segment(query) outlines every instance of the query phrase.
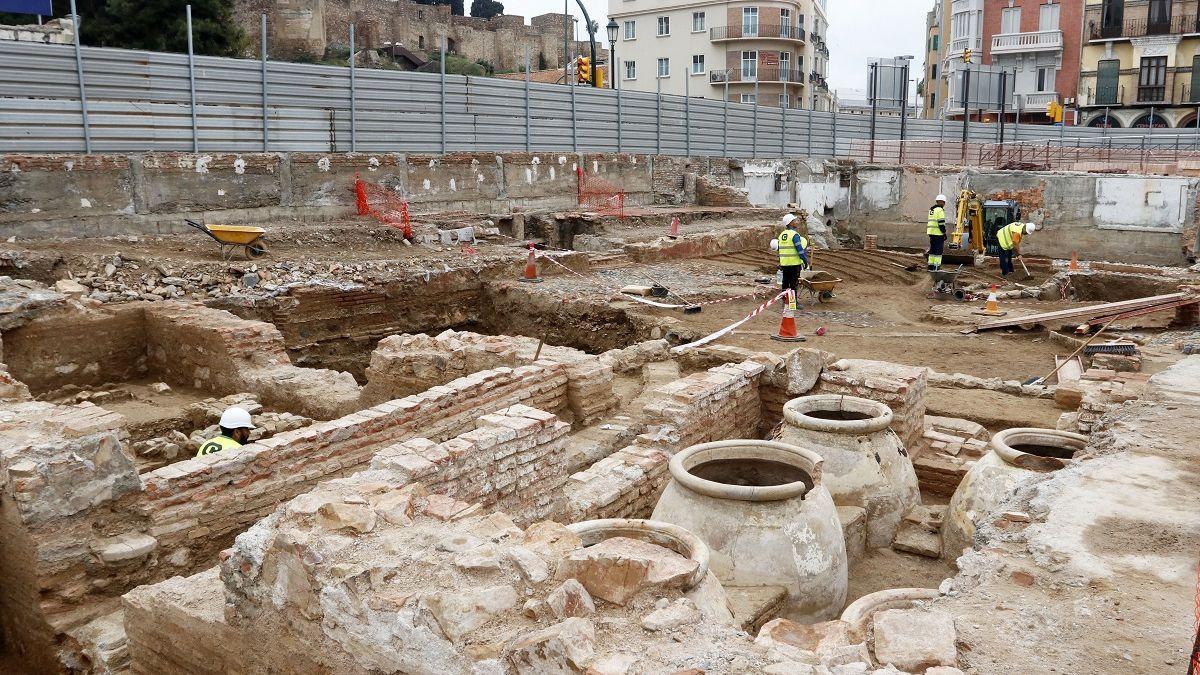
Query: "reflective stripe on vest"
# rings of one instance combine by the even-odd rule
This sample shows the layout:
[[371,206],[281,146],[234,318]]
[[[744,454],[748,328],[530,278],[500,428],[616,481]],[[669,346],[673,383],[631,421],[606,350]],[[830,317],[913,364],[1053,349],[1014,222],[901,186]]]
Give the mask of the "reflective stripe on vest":
[[945,236],[945,226],[946,215],[943,207],[935,206],[930,209],[927,224],[927,234],[933,236]]
[[1020,244],[1021,237],[1024,230],[1024,225],[1020,223],[1012,223],[1000,229],[997,233],[997,239],[999,244],[1002,249],[1007,251],[1012,250]]
[[778,243],[779,265],[782,267],[802,265],[802,260],[796,247],[795,240],[799,239],[802,247],[806,247],[806,241],[796,232],[792,230],[785,230],[778,236]]
[[199,457],[231,449],[241,448],[241,444],[235,440],[225,436],[221,435],[204,442],[200,447],[196,456]]

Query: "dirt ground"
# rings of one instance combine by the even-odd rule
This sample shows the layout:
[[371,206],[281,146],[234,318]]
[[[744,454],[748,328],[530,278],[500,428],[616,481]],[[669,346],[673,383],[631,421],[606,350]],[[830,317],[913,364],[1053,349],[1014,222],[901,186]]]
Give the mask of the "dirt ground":
[[847,605],[868,594],[883,590],[899,588],[938,588],[942,581],[957,574],[957,568],[941,560],[896,551],[889,548],[867,549],[863,557],[849,569]]

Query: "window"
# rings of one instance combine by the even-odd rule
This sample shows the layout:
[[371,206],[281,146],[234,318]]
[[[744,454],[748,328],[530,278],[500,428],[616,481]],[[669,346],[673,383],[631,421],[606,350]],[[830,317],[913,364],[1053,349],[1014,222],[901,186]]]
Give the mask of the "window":
[[1101,36],[1107,38],[1120,36],[1123,32],[1124,26],[1124,21],[1123,10],[1124,0],[1104,0],[1101,22]]
[[1119,76],[1120,64],[1118,60],[1103,60],[1098,62],[1096,97],[1095,103],[1099,105],[1118,105]]
[[1170,32],[1171,4],[1170,0],[1150,0],[1147,27],[1147,34],[1162,34]]
[[1002,9],[1001,20],[1001,34],[1020,33],[1020,24],[1021,8],[1017,7],[1011,7]]
[[658,70],[658,78],[665,78],[670,76],[670,58],[658,58],[657,62]]
[[791,69],[792,55],[790,52],[781,52],[779,57],[780,61],[780,69],[785,73]]
[[791,10],[785,8],[780,10],[780,37],[792,37],[792,23]]
[[778,106],[781,108],[785,108],[789,107],[789,98],[787,94],[778,94]]
[[1059,30],[1059,21],[1061,5],[1054,2],[1054,4],[1048,4],[1040,6],[1039,31],[1052,31]]
[[743,51],[741,54],[741,79],[745,81],[753,81],[757,79],[758,51]]
[[1055,90],[1055,81],[1056,69],[1053,67],[1041,67],[1037,69],[1037,92],[1051,92]]
[[424,15],[424,11],[422,10],[418,10],[417,15],[418,20],[424,20],[425,16]]
[[632,20],[624,21],[624,40],[632,40],[636,39],[636,22]]
[[753,94],[740,94],[740,102],[752,104],[756,103],[756,96]]
[[934,35],[932,38],[932,51],[937,52],[940,47],[940,35]]
[[744,7],[742,11],[742,36],[758,36],[759,23],[758,7]]
[[699,55],[693,55],[692,60],[692,74],[703,74],[705,71],[705,56],[701,54]]
[[666,36],[670,35],[670,16],[661,16],[657,18],[657,36]]
[[935,63],[931,65],[930,75],[930,79],[933,80],[937,79],[938,75],[938,65],[939,64]]
[[636,61],[624,61],[625,75],[625,79],[630,80],[636,79]]
[[931,93],[929,96],[929,108],[932,110],[937,108],[936,101],[936,94]]
[[1166,57],[1142,57],[1139,77],[1138,102],[1160,102],[1164,100],[1165,92]]
[[701,11],[692,13],[692,32],[704,32],[706,20],[705,12]]
[[418,48],[420,49],[424,49],[425,47],[425,38],[422,34],[421,36],[418,36]]
[[1193,57],[1190,95],[1188,100],[1193,102],[1200,101],[1200,54]]

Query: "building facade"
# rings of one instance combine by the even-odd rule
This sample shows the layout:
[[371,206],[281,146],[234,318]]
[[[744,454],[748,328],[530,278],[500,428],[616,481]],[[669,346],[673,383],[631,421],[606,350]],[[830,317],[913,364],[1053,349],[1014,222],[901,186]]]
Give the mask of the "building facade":
[[921,117],[930,119],[939,117],[941,108],[946,99],[947,81],[943,76],[943,64],[947,47],[943,33],[943,9],[949,5],[949,0],[935,0],[933,8],[927,13],[924,70],[922,77],[923,83],[923,97],[921,109]]
[[981,62],[983,39],[983,20],[984,0],[952,0],[944,4],[949,4],[949,13],[943,15],[943,22],[949,25],[948,47],[944,51],[944,57],[942,63],[942,75],[947,85],[946,94],[941,104],[943,117],[962,117],[962,73],[965,63],[965,52],[971,49],[973,65]]
[[635,90],[694,96],[779,107],[832,110],[834,97],[827,83],[828,64],[827,29],[824,0],[792,0],[761,2],[682,2],[678,0],[610,0],[609,15],[620,26],[615,55],[618,87]]
[[1087,0],[1084,16],[1084,36],[1079,88],[1079,101],[1083,125],[1127,128],[1196,127],[1200,95],[1200,24],[1196,0]]
[[1015,111],[1020,111],[1022,122],[1050,124],[1054,122],[1046,112],[1050,103],[1062,104],[1068,111],[1063,117],[1064,124],[1075,124],[1074,107],[1076,103],[1083,23],[1083,0],[984,0],[983,36],[984,40],[983,62],[1009,73],[1012,98],[1005,107],[1014,111],[1008,118],[1015,118]]

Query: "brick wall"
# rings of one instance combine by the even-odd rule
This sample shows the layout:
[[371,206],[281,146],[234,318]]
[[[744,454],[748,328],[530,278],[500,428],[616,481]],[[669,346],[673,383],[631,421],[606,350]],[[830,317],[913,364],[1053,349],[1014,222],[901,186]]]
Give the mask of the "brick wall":
[[635,261],[644,263],[700,257],[721,253],[763,248],[764,242],[768,242],[775,232],[775,227],[772,223],[697,234],[690,234],[671,243],[652,242],[627,244],[624,248],[628,256]]
[[925,403],[925,392],[927,384],[927,368],[906,366],[886,362],[854,359],[842,359],[825,368],[814,393],[849,395],[881,402],[889,406],[893,413],[892,428],[908,448],[917,448],[921,446],[920,440],[924,431]]
[[84,386],[124,381],[143,376],[147,373],[143,303],[109,306],[103,310],[66,311],[41,315],[26,325],[4,333],[4,356],[13,376],[28,385],[33,393],[38,394],[55,390],[69,384]]
[[655,388],[655,398],[644,407],[650,431],[638,437],[633,445],[622,449],[571,477],[566,487],[568,520],[577,521],[598,518],[631,517],[648,517],[668,477],[667,462],[672,454],[692,445],[724,439],[757,438],[761,414],[760,381],[764,366],[751,360],[737,364],[725,364]]

